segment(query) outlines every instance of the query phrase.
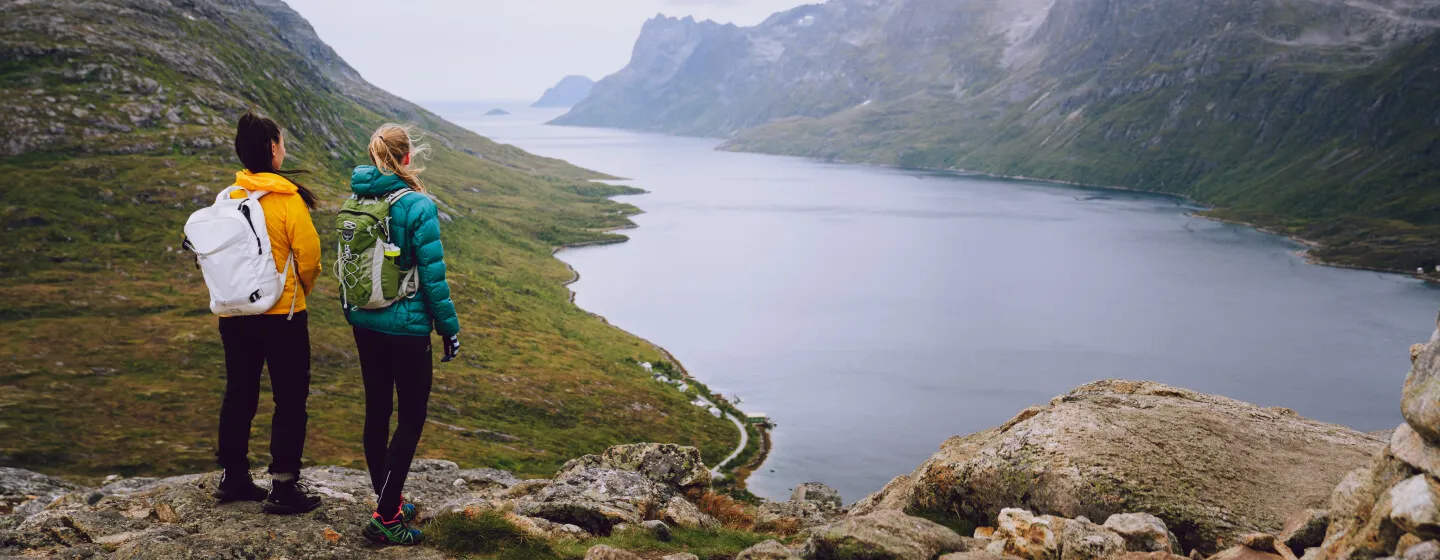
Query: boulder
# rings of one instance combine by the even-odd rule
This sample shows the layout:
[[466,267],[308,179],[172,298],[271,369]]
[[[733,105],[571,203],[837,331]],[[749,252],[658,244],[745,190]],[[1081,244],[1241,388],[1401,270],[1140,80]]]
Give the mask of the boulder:
[[641,557],[633,553],[606,545],[597,545],[588,549],[583,560],[642,560]]
[[663,542],[669,542],[672,538],[672,533],[670,527],[665,522],[657,520],[650,520],[641,523],[641,527],[657,539]]
[[718,528],[721,524],[718,520],[702,511],[692,503],[679,495],[670,499],[663,510],[663,520],[667,523],[680,527],[693,529],[697,528],[710,529]]
[[642,443],[629,445],[614,446],[597,455],[589,455],[567,462],[557,474],[557,479],[577,470],[598,468],[637,472],[655,482],[683,492],[709,489],[712,475],[702,462],[698,448],[668,444]]
[[1124,539],[1127,551],[1138,552],[1172,552],[1178,543],[1171,542],[1170,533],[1164,521],[1157,517],[1146,513],[1127,513],[1110,515],[1102,526],[1115,532]]
[[690,553],[678,553],[661,557],[661,560],[700,560],[700,558],[694,554]]
[[766,501],[757,506],[755,516],[755,529],[759,531],[792,534],[798,531],[827,524],[836,516],[831,514],[817,502],[805,501],[771,502]]
[[1432,476],[1440,476],[1440,446],[1433,445],[1428,442],[1407,423],[1398,427],[1391,436],[1389,450],[1392,455],[1409,465]]
[[940,557],[939,560],[1022,560],[1016,557],[992,552],[986,550],[975,550],[969,551],[946,554]]
[[1107,380],[1087,384],[1002,428],[950,439],[928,462],[851,507],[854,516],[885,509],[945,512],[979,526],[991,525],[1003,507],[1020,507],[1067,517],[1103,519],[1117,513],[1143,511],[1156,512],[1186,548],[1214,551],[1218,542],[1234,543],[1245,532],[1278,531],[1287,515],[1297,510],[1323,506],[1335,485],[1348,472],[1367,463],[1385,441],[1347,428],[1308,420],[1286,412],[1150,382]]
[[1303,551],[1309,548],[1320,546],[1323,542],[1330,523],[1330,516],[1328,510],[1316,509],[1307,509],[1295,513],[1286,520],[1278,537],[1285,545],[1293,551]]
[[1087,521],[1077,519],[1064,522],[1061,529],[1061,560],[1108,560],[1126,552],[1126,540],[1114,531]]
[[1029,511],[1011,508],[1002,510],[998,517],[997,528],[992,536],[993,540],[987,548],[992,553],[1009,555],[1031,560],[1058,560],[1061,556],[1061,537],[1067,520],[1051,516],[1036,517]]
[[809,559],[846,560],[931,560],[940,554],[963,551],[966,543],[960,536],[948,528],[928,520],[903,514],[892,509],[863,516],[852,516],[815,530],[806,542],[802,557]]
[[838,491],[824,484],[816,482],[806,482],[797,486],[792,493],[790,501],[795,502],[817,502],[821,504],[827,504],[838,508],[843,506],[841,495]]
[[1400,529],[1423,538],[1440,538],[1440,484],[1426,475],[1420,474],[1405,480],[1389,490],[1390,512],[1389,517]]
[[16,514],[23,516],[32,515],[63,495],[80,490],[78,486],[59,479],[24,469],[0,467],[0,516]]
[[736,557],[736,560],[798,560],[801,558],[797,554],[778,541],[772,540],[768,540],[741,551]]
[[1220,552],[1208,558],[1208,560],[1287,560],[1277,553],[1259,551],[1242,546],[1236,546]]
[[1401,405],[1402,413],[1407,423],[1427,441],[1433,445],[1440,445],[1440,330],[1437,330],[1430,341],[1413,361],[1412,369],[1404,384]]
[[1133,551],[1126,552],[1116,557],[1116,560],[1190,560],[1189,557],[1177,555],[1170,552],[1138,552]]
[[1440,560],[1440,543],[1434,540],[1430,540],[1408,547],[1404,552],[1402,558],[1405,560]]
[[543,518],[559,523],[575,524],[593,534],[608,535],[616,524],[635,524],[660,517],[671,497],[670,491],[637,472],[600,468],[586,468],[568,471],[534,494],[521,499],[515,506],[515,514]]

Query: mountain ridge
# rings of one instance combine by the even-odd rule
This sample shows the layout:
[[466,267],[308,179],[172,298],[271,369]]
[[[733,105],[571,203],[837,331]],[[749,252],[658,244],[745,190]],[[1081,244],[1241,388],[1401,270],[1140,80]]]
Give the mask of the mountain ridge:
[[961,170],[1181,194],[1215,207],[1214,216],[1257,224],[1326,245],[1313,251],[1318,258],[1344,264],[1405,271],[1434,266],[1440,251],[1440,165],[1434,164],[1440,115],[1440,2],[1275,0],[1197,4],[1178,1],[1025,0],[1020,2],[912,0],[834,0],[778,13],[755,27],[737,28],[660,17],[646,23],[630,65],[596,85],[595,93],[555,124],[614,127],[729,138],[723,148],[908,167]]

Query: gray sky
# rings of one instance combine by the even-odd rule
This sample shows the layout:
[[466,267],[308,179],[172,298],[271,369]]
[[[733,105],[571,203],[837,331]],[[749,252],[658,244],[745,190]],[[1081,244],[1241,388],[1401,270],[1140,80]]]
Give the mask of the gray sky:
[[773,13],[817,0],[286,0],[291,6],[309,20],[321,37],[368,80],[393,93],[412,100],[534,100],[567,74],[582,74],[597,80],[624,67],[643,23],[658,13],[753,26]]

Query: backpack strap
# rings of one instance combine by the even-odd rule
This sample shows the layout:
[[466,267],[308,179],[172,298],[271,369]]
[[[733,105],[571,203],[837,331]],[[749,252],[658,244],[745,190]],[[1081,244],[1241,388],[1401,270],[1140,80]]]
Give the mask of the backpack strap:
[[409,188],[403,188],[392,192],[386,198],[386,203],[392,205],[394,204],[406,195],[415,193],[415,191]]

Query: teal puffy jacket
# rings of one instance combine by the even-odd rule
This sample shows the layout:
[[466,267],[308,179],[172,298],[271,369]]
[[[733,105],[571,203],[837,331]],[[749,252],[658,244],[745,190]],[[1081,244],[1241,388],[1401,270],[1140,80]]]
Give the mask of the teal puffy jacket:
[[[422,194],[411,194],[400,198],[390,209],[392,242],[402,249],[396,263],[405,270],[418,266],[419,293],[385,308],[372,310],[358,309],[348,310],[346,316],[351,325],[393,335],[429,336],[432,329],[445,338],[459,333],[460,327],[447,282],[437,207],[429,197]],[[408,187],[397,175],[381,173],[375,166],[359,166],[352,174],[352,192],[361,197],[383,197],[396,190]]]

